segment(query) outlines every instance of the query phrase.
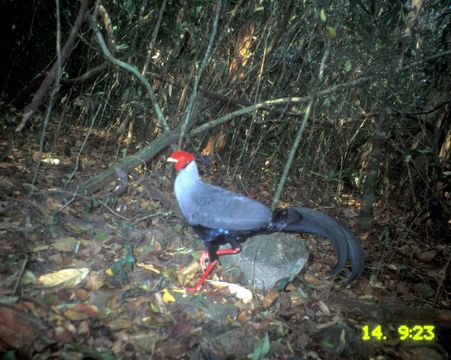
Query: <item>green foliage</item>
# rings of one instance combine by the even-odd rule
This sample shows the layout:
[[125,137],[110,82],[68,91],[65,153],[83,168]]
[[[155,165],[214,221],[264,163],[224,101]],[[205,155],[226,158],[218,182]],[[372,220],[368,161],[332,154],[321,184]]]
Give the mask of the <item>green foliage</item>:
[[268,332],[267,334],[266,332],[264,337],[258,341],[253,352],[253,353],[248,355],[248,359],[253,360],[259,360],[264,358],[269,352],[270,348],[270,344]]
[[126,243],[124,246],[126,254],[123,258],[115,262],[112,268],[113,273],[118,275],[121,285],[124,285],[127,281],[127,274],[131,271],[133,271],[134,266],[136,262],[136,259],[133,253],[132,245]]
[[[338,174],[346,168],[349,174],[362,174],[368,163],[377,115],[384,107],[391,110],[389,122],[395,129],[398,145],[388,148],[387,154],[400,153],[408,162],[425,160],[436,165],[416,168],[425,170],[418,178],[431,179],[429,171],[443,175],[438,154],[445,127],[439,135],[430,127],[430,119],[444,117],[434,100],[443,96],[437,86],[448,71],[446,57],[433,58],[447,49],[445,41],[449,17],[444,13],[442,2],[431,0],[423,5],[411,28],[412,38],[406,38],[412,9],[399,2],[298,2],[291,7],[282,2],[266,0],[244,2],[232,1],[223,3],[212,59],[202,78],[193,120],[197,126],[261,101],[290,98],[307,99],[315,93],[316,97],[289,175],[289,184],[297,186],[301,176],[304,183],[314,183],[320,177],[335,187],[340,176],[328,178],[328,174]],[[209,0],[191,2],[169,0],[160,18],[162,2],[157,0],[141,2],[112,0],[103,3],[113,30],[109,35],[103,19],[96,20],[103,36],[114,41],[117,58],[135,67],[151,84],[162,112],[172,129],[180,127],[200,62],[206,52],[217,4]],[[189,143],[200,152],[210,143],[224,166],[236,176],[243,168],[243,183],[252,182],[253,170],[262,169],[277,182],[303,118],[306,99],[299,102],[272,104],[242,113],[223,125],[189,137]],[[152,104],[140,83],[118,68],[111,66],[82,81],[66,82],[61,90],[60,110],[70,114],[81,114],[72,110],[75,96],[82,95],[91,99],[92,109],[85,109],[88,116],[65,116],[65,127],[78,126],[82,128],[95,110],[100,108],[95,131],[124,135],[124,124],[130,122],[131,139],[125,144],[118,141],[116,150],[107,148],[109,159],[129,156],[162,134]],[[34,26],[17,38],[14,60],[37,59],[27,68],[32,76],[25,81],[23,72],[8,75],[11,80],[17,74],[20,90],[44,69],[54,56],[54,26],[45,16],[52,13],[38,6]],[[77,44],[64,67],[64,80],[80,77],[105,62],[88,26],[83,24]],[[63,18],[63,40],[67,37],[78,10],[78,2],[62,2],[61,7]],[[387,175],[394,185],[407,176],[400,156],[389,157]],[[415,137],[435,153],[418,155],[411,145]],[[87,207],[89,211],[100,206],[94,199]],[[7,160],[11,151],[7,146],[1,156]],[[361,191],[361,184],[354,175],[352,183]],[[366,77],[370,79],[362,85],[352,83]],[[45,144],[46,151],[53,150],[50,141]],[[5,118],[14,126],[20,120]],[[112,206],[117,200],[111,197],[107,205]],[[402,68],[392,77],[393,67]],[[221,142],[212,137],[219,133]],[[23,98],[31,97],[25,91]]]
[[352,62],[349,60],[347,60],[344,66],[345,72],[349,72],[352,68]]

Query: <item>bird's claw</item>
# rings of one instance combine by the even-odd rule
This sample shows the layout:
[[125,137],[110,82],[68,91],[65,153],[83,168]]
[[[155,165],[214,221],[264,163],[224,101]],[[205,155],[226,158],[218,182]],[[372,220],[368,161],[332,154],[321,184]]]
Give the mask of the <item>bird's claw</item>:
[[197,293],[200,289],[200,287],[195,286],[193,287],[189,287],[185,288],[185,291],[188,293]]
[[186,291],[190,293],[195,293],[199,291],[204,283],[207,279],[209,275],[217,263],[219,261],[216,259],[211,262],[210,262],[208,266],[203,273],[201,277],[194,287],[190,288],[186,288]]
[[205,271],[207,267],[207,261],[209,261],[209,256],[208,251],[204,250],[202,250],[200,260],[199,258],[199,263],[201,267],[202,271]]

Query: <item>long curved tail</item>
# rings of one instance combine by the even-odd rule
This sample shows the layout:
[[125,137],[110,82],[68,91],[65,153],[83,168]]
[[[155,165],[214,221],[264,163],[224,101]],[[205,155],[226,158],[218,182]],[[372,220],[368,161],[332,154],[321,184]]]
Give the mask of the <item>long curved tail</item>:
[[336,275],[343,270],[348,260],[350,260],[352,267],[351,273],[345,284],[349,284],[354,279],[361,276],[364,270],[365,257],[360,242],[348,227],[325,213],[314,209],[299,207],[291,207],[284,209],[276,209],[274,212],[271,226],[275,231],[305,233],[316,235],[328,238],[333,245],[337,259],[337,264],[329,275]]

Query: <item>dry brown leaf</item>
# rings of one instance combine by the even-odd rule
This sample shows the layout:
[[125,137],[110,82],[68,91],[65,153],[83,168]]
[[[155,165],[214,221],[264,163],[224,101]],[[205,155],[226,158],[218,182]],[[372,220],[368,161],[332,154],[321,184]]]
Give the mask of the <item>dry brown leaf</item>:
[[5,351],[9,348],[23,348],[27,344],[31,343],[35,337],[35,329],[29,324],[21,320],[16,311],[11,308],[0,306],[0,351]]
[[238,316],[238,320],[242,325],[246,325],[249,321],[249,313],[246,311],[242,311]]
[[86,283],[87,286],[90,290],[95,291],[99,290],[104,284],[104,277],[100,274],[97,272],[93,272],[88,275]]
[[216,287],[221,288],[227,288],[230,292],[233,296],[234,295],[245,304],[249,303],[253,298],[252,292],[249,290],[239,285],[225,282],[212,280],[208,280],[209,283]]
[[21,221],[10,222],[6,220],[0,222],[0,230],[4,230],[13,229],[15,230],[19,228],[21,223],[19,222]]
[[74,287],[81,283],[88,274],[90,270],[87,268],[72,268],[68,269],[65,269],[40,276],[38,279],[39,284],[43,286],[48,288],[57,286],[61,286],[65,288],[69,288]]
[[65,318],[72,321],[76,321],[85,320],[89,319],[89,316],[86,314],[82,312],[78,312],[72,309],[65,311],[64,314],[63,314]]
[[66,343],[74,341],[75,339],[74,335],[67,329],[64,327],[60,326],[55,329],[55,333],[54,337],[57,342],[60,343]]
[[13,188],[14,186],[14,184],[9,177],[4,176],[0,176],[0,187],[7,188]]
[[46,207],[49,212],[52,210],[56,210],[61,209],[61,204],[56,199],[51,196],[46,198]]
[[123,316],[122,316],[112,321],[108,324],[110,329],[112,330],[116,330],[127,329],[131,327],[134,323],[130,318]]
[[196,261],[192,261],[189,265],[177,273],[178,282],[185,285],[189,283],[193,280],[197,273],[197,272],[201,270],[200,264]]
[[88,242],[82,241],[83,246],[80,252],[80,255],[88,257],[92,257],[100,253],[103,249],[102,243],[101,243],[97,241],[86,241]]
[[147,352],[148,353],[152,353],[155,348],[156,343],[163,338],[165,338],[161,335],[157,333],[149,331],[139,333],[130,335],[130,338],[137,347],[143,351]]
[[306,273],[304,277],[307,283],[317,287],[321,287],[322,285],[324,288],[324,285],[318,277],[311,274]]
[[56,253],[48,257],[48,259],[57,265],[62,265],[64,261],[63,262],[63,258],[61,254],[62,253]]
[[142,268],[149,271],[154,272],[158,274],[162,273],[151,264],[137,263],[136,266],[140,268]]
[[436,249],[431,249],[433,250],[426,251],[421,253],[417,255],[417,258],[421,261],[427,263],[431,262],[436,256],[438,252]]
[[329,315],[331,314],[329,309],[328,307],[323,301],[319,300],[319,306],[321,310],[324,314]]
[[90,292],[89,292],[84,289],[80,288],[76,288],[74,291],[74,292],[78,299],[82,300],[83,301],[88,301],[91,295]]
[[192,261],[190,264],[181,271],[181,274],[185,276],[191,275],[196,273],[201,269],[200,265],[198,261]]
[[76,248],[80,241],[72,237],[68,237],[66,238],[61,238],[52,243],[52,247],[58,250],[65,252],[73,252]]
[[98,310],[96,306],[95,305],[87,304],[77,304],[72,307],[71,308],[64,312],[64,316],[68,319],[72,321],[86,320],[91,318],[92,319],[97,318]]
[[49,245],[39,245],[37,246],[32,249],[31,248],[31,252],[37,252],[49,249]]
[[277,300],[278,296],[278,292],[274,290],[264,296],[262,303],[264,308],[266,309],[268,308]]
[[82,321],[81,321],[77,329],[77,335],[81,336],[86,335],[88,335],[90,331],[89,325],[89,321],[85,320],[84,320]]

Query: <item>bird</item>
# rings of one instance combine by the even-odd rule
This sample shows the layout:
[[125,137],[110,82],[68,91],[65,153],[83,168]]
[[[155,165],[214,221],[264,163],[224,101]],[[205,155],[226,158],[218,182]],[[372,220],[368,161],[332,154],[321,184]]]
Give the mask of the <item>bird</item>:
[[[347,226],[323,212],[315,209],[295,206],[284,208],[278,208],[273,211],[261,202],[205,182],[201,179],[194,154],[181,150],[175,150],[166,161],[173,163],[177,173],[174,185],[174,193],[182,214],[187,223],[202,240],[206,250],[202,252],[201,263],[204,271],[198,282],[193,287],[186,289],[190,292],[198,292],[218,262],[219,256],[235,254],[241,252],[241,244],[250,237],[261,234],[280,232],[313,234],[329,239],[333,246],[336,254],[337,262],[329,275],[334,276],[340,273],[345,267],[349,259],[352,266],[351,272],[344,285],[346,286],[357,278],[362,276],[365,264],[365,256],[360,242]],[[219,248],[225,244],[230,244],[230,248]],[[204,266],[208,259],[208,267]]]

